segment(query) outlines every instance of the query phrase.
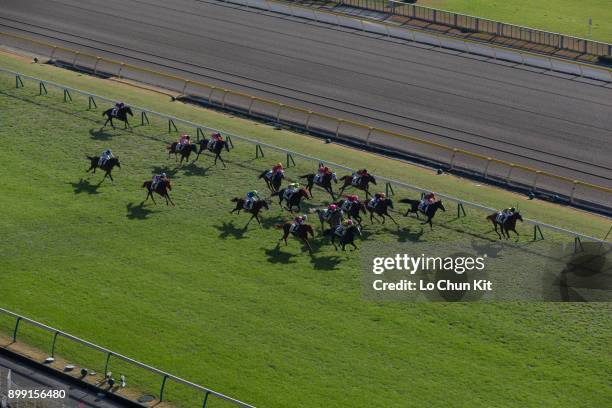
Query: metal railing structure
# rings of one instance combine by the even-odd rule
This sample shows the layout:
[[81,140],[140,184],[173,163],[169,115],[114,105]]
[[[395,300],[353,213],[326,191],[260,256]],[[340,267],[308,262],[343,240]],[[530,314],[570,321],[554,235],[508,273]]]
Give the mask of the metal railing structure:
[[[211,106],[228,109],[283,124],[310,132],[353,141],[368,146],[378,147],[410,157],[417,157],[451,170],[456,170],[515,188],[521,188],[537,193],[547,192],[556,195],[558,200],[593,208],[609,208],[612,201],[612,189],[577,180],[457,148],[453,148],[442,144],[297,107],[213,85],[196,81],[69,49],[18,35],[0,32],[0,41],[9,42],[11,46],[60,62],[65,65],[92,73],[130,79],[164,88],[194,98]],[[309,8],[264,0],[223,0],[267,9],[316,19],[320,21],[362,25],[367,29],[378,25],[373,23],[348,17],[340,14],[332,15]],[[419,34],[393,26],[386,26],[391,34],[418,38]],[[492,46],[492,56],[502,56],[503,52],[511,54],[507,51],[496,51]],[[443,41],[453,41],[439,35],[441,45]],[[612,81],[612,69],[607,72]],[[523,60],[527,63],[528,57],[522,56]]]
[[[342,169],[352,173],[356,170],[341,164],[310,156],[243,136],[231,133],[221,129],[213,128],[137,106],[130,105],[133,111],[140,112],[141,125],[150,125],[149,116],[155,116],[164,120],[168,125],[168,132],[176,131],[177,124],[193,129],[198,139],[205,131],[213,133],[218,132],[224,135],[233,149],[236,140],[251,144],[255,147],[255,158],[264,157],[263,147],[286,155],[287,168],[294,164],[297,158],[320,164],[325,164],[336,169]],[[97,107],[96,100],[114,104],[115,100],[52,82],[21,74],[13,71],[0,68],[0,72],[14,76],[16,88],[25,87],[24,80],[29,80],[37,83],[40,95],[47,94],[47,86],[62,90],[64,102],[72,102],[71,92],[87,97],[89,110]],[[601,239],[524,217],[524,222],[533,226],[533,240],[544,239],[543,228],[574,238],[575,248],[580,248],[582,240],[590,241],[612,246],[612,241],[608,241],[607,236]],[[466,216],[465,207],[468,207],[492,213],[497,211],[497,209],[437,192],[436,196],[457,204],[457,217]],[[432,190],[377,175],[376,179],[385,183],[385,190],[388,196],[394,195],[394,186],[424,194]]]
[[436,24],[441,24],[475,32],[490,34],[561,49],[600,56],[612,56],[612,44],[556,33],[535,29],[447,11],[393,0],[332,0],[332,2],[353,7],[382,12],[416,19]]
[[15,322],[10,335],[13,343],[17,342],[19,338],[19,331],[23,323],[31,325],[52,334],[50,337],[50,348],[49,357],[55,357],[56,346],[58,337],[63,338],[101,353],[105,356],[103,375],[112,369],[112,363],[113,359],[120,360],[138,368],[143,369],[160,377],[159,401],[164,402],[164,392],[170,380],[171,381],[183,385],[202,393],[202,407],[205,408],[210,401],[211,396],[243,408],[253,408],[253,406],[223,394],[181,378],[123,355],[60,330],[23,316],[0,307],[0,314],[14,318]]

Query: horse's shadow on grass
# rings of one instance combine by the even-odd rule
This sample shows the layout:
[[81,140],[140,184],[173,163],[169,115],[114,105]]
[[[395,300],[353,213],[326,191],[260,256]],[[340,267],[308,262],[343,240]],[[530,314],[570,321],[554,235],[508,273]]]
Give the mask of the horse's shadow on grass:
[[340,257],[335,255],[323,256],[317,256],[315,253],[310,259],[311,264],[315,270],[333,270],[338,269],[338,265],[342,263],[343,259]]
[[219,238],[226,239],[231,236],[237,239],[243,239],[245,234],[247,230],[243,227],[236,227],[232,221],[228,223],[224,221],[222,225],[217,225],[213,226],[220,232]]
[[181,168],[185,176],[198,176],[202,177],[206,176],[207,173],[210,168],[210,167],[203,168],[195,165],[193,161],[187,165],[186,166]]
[[98,189],[102,183],[102,182],[95,185],[90,183],[88,180],[81,178],[78,182],[74,183],[74,182],[69,183],[73,188],[75,194],[85,193],[92,194],[99,194]]
[[294,254],[282,250],[279,242],[273,249],[265,249],[265,253],[268,258],[268,262],[273,263],[277,263],[286,264],[295,263],[294,259],[293,261]]
[[146,219],[152,214],[156,212],[156,211],[149,209],[144,207],[144,202],[140,202],[137,206],[132,203],[128,203],[126,207],[127,211],[126,217],[131,220],[137,219],[142,220]]
[[103,141],[112,139],[115,136],[104,129],[100,128],[101,129],[91,129],[89,132],[92,139],[97,140],[101,140]]
[[[277,215],[272,217],[267,217],[264,212],[259,213],[264,215],[259,217],[262,219],[262,226],[265,228],[273,228],[277,225],[282,224],[290,219],[290,217],[288,216]],[[278,230],[280,231],[278,232],[282,234],[282,230]]]
[[424,230],[422,226],[415,232],[412,231],[410,227],[405,227],[386,231],[392,235],[397,236],[397,242],[418,242],[424,234]]

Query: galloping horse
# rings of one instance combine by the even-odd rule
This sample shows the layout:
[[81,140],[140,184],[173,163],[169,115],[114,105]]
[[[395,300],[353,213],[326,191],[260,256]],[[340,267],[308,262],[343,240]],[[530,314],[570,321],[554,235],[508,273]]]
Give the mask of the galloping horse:
[[143,183],[142,187],[147,189],[147,198],[143,201],[147,201],[150,196],[155,205],[156,203],[153,196],[153,192],[155,192],[166,199],[166,203],[168,206],[170,202],[173,206],[175,205],[171,199],[168,192],[172,190],[171,184],[169,180],[161,181],[157,183],[155,190],[152,190],[152,181],[148,180]]
[[200,145],[200,149],[195,160],[196,162],[204,151],[209,151],[215,155],[214,164],[216,165],[218,159],[222,161],[223,167],[227,167],[225,163],[221,156],[221,153],[224,148],[229,153],[229,145],[227,141],[223,140],[218,140],[212,141],[208,139],[202,139],[196,143]]
[[427,220],[421,223],[422,225],[429,224],[431,229],[433,229],[432,220],[436,213],[438,209],[440,209],[445,212],[445,208],[440,200],[428,205],[426,211],[419,210],[420,201],[418,200],[407,199],[403,199],[398,202],[403,203],[410,204],[410,207],[403,216],[407,216],[411,213],[415,213],[418,220],[419,218],[419,211],[427,216]]
[[266,183],[271,192],[275,192],[279,190],[281,184],[284,177],[284,172],[282,171],[276,172],[272,177],[271,170],[266,170],[260,174],[258,178],[263,179]]
[[307,184],[306,188],[310,194],[311,197],[313,197],[312,192],[312,188],[315,184],[321,187],[330,194],[333,201],[335,198],[332,186],[332,180],[335,184],[338,182],[337,177],[335,173],[331,173],[322,175],[319,180],[315,182],[315,174],[307,174],[298,177],[301,179],[307,179]]
[[362,219],[360,213],[367,214],[366,208],[365,204],[360,201],[356,201],[352,203],[348,210],[344,210],[344,205],[346,201],[343,199],[336,203],[338,207],[343,209],[348,216],[348,218],[351,218],[357,221],[360,226],[362,223]]
[[283,224],[277,224],[275,228],[283,229],[284,235],[278,240],[284,240],[286,245],[288,245],[287,239],[290,234],[293,234],[296,238],[300,240],[306,245],[308,249],[310,254],[312,254],[312,248],[308,240],[309,233],[311,237],[314,238],[314,231],[311,225],[306,224],[302,224],[298,226],[293,230],[295,231],[290,231],[291,229],[292,222],[287,222]]
[[[500,214],[499,212],[493,213],[485,218],[493,223],[495,231],[498,235],[501,240],[503,234],[506,239],[510,239],[509,231],[513,231],[516,235],[518,241],[519,234],[516,230],[516,224],[517,220],[523,221],[521,214],[517,211],[505,219],[503,224],[498,222],[498,217]],[[498,226],[499,224],[502,233],[501,236],[498,230]]]
[[[108,176],[114,183],[114,180],[111,174],[112,170],[115,166],[121,168],[118,158],[115,157],[108,160],[101,166],[101,170],[105,171],[104,177],[101,182]],[[93,170],[93,174],[95,174],[96,169],[100,166],[98,165],[100,157],[98,156],[87,156],[87,159],[90,160],[90,168],[86,172]]]
[[124,122],[124,128],[131,128],[128,121],[128,114],[133,117],[133,112],[129,106],[124,106],[116,111],[114,115],[112,111],[116,108],[111,108],[103,112],[102,115],[108,117],[103,126],[103,129],[110,120],[111,127],[115,128],[113,122],[113,118],[117,119]]
[[334,212],[330,214],[324,209],[316,209],[313,211],[317,214],[321,224],[321,231],[324,232],[324,223],[328,223],[333,230],[342,223],[343,217],[343,211],[339,209]]
[[258,200],[254,202],[251,209],[244,209],[245,200],[243,198],[235,197],[230,201],[237,203],[234,209],[230,211],[230,214],[236,212],[239,214],[241,210],[242,210],[253,215],[251,217],[243,229],[246,229],[250,223],[252,219],[256,219],[256,220],[261,227],[261,221],[258,214],[264,208],[269,209],[267,202],[264,200]]
[[177,148],[179,144],[178,142],[174,142],[170,145],[167,145],[166,148],[168,151],[168,159],[173,153],[175,156],[175,162],[177,158],[176,154],[181,154],[181,159],[179,164],[182,164],[183,160],[189,161],[189,157],[192,152],[197,153],[197,145],[191,143],[187,145],[182,147],[181,149],[177,151]]
[[358,183],[353,184],[353,175],[342,176],[339,180],[345,183],[339,190],[339,194],[342,194],[345,189],[349,187],[354,187],[365,192],[366,196],[366,200],[371,195],[369,192],[369,184],[370,182],[375,185],[377,184],[375,179],[372,175],[368,174],[360,177]]
[[355,250],[359,248],[353,243],[356,235],[362,236],[361,231],[359,227],[355,225],[352,225],[346,228],[341,236],[336,235],[336,227],[326,231],[325,234],[327,235],[331,234],[331,241],[337,251],[338,249],[335,243],[336,236],[339,238],[339,242],[342,247],[342,250],[345,251],[345,246],[349,244],[353,246]]
[[293,212],[293,207],[297,207],[299,212],[301,209],[301,198],[310,199],[307,190],[304,188],[299,189],[290,196],[288,200],[285,197],[285,192],[286,188],[285,188],[271,194],[271,196],[279,196],[279,204],[282,208],[282,204],[284,199],[287,203],[287,210]]
[[390,198],[386,198],[379,201],[375,207],[372,207],[369,203],[366,207],[370,214],[370,218],[371,222],[374,222],[374,217],[373,219],[374,213],[382,218],[382,224],[386,223],[385,222],[385,217],[389,217],[395,224],[399,226],[399,225],[394,219],[388,212],[388,208],[393,208],[393,203]]

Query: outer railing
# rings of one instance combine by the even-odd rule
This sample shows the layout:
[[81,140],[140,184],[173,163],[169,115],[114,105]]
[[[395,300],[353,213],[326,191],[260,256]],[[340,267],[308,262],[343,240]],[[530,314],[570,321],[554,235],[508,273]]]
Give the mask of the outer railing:
[[364,9],[383,12],[450,26],[470,31],[490,34],[543,45],[561,49],[600,56],[612,56],[612,44],[556,33],[520,26],[453,12],[392,0],[331,0],[336,3]]
[[205,408],[211,396],[215,397],[241,407],[248,408],[253,408],[253,406],[223,394],[181,378],[108,349],[77,337],[65,332],[28,318],[0,307],[0,314],[6,315],[15,319],[15,323],[11,334],[13,343],[17,341],[19,337],[19,330],[22,323],[26,323],[41,329],[52,334],[50,348],[50,356],[54,358],[57,338],[61,337],[105,354],[104,370],[102,374],[106,374],[109,370],[111,358],[118,359],[157,375],[161,378],[159,402],[163,401],[164,390],[169,380],[186,386],[203,393],[202,407]]
[[[594,208],[609,208],[612,201],[612,189],[565,177],[461,149],[451,147],[403,134],[328,115],[196,81],[69,49],[18,35],[0,32],[0,41],[4,38],[11,46],[59,61],[76,68],[85,69],[94,73],[132,79],[198,98],[211,105],[239,111],[255,117],[263,118],[309,131],[383,148],[406,155],[425,159],[452,170],[459,170],[513,187],[520,187],[535,192],[553,192],[558,200],[586,205],[594,204]],[[313,19],[340,24],[357,24],[365,30],[383,27],[389,35],[407,36],[419,41],[426,41],[427,35],[389,25],[384,26],[338,14],[317,11],[313,9],[265,0],[225,0]],[[520,55],[518,62],[531,63],[531,56],[524,53],[509,52],[501,48],[491,47],[491,57],[503,58],[512,55]],[[448,37],[431,35],[432,41],[443,46],[449,41]],[[473,51],[480,45],[462,41],[460,46]],[[567,61],[555,62],[550,58],[550,66],[565,64]],[[605,72],[612,82],[612,69]]]
[[[203,135],[204,131],[221,133],[227,137],[228,141],[233,146],[235,141],[243,141],[255,146],[255,157],[264,156],[263,148],[280,152],[286,155],[288,168],[292,162],[295,166],[295,158],[301,158],[308,161],[325,164],[334,168],[342,169],[352,173],[356,170],[344,165],[300,153],[243,136],[231,133],[221,129],[213,128],[130,104],[131,109],[141,113],[141,125],[149,125],[149,115],[158,117],[168,122],[168,132],[176,129],[176,124],[180,124],[193,129],[198,138]],[[0,68],[0,72],[14,76],[16,88],[25,87],[24,80],[30,80],[37,83],[40,95],[47,92],[47,86],[55,87],[63,91],[64,102],[72,101],[71,93],[80,94],[88,98],[88,104],[90,109],[97,106],[96,100],[114,104],[115,100],[53,82],[40,79],[9,70]],[[612,241],[607,241],[608,235],[601,239],[524,217],[524,222],[534,226],[533,232],[534,240],[544,239],[542,228],[550,230],[573,238],[577,249],[582,239],[607,245],[612,245]],[[457,217],[466,216],[465,207],[470,207],[476,209],[493,213],[498,210],[490,207],[437,192],[436,195],[446,200],[457,204]],[[394,195],[394,186],[416,191],[422,194],[432,190],[384,177],[376,175],[377,180],[385,182],[385,189],[388,195]]]

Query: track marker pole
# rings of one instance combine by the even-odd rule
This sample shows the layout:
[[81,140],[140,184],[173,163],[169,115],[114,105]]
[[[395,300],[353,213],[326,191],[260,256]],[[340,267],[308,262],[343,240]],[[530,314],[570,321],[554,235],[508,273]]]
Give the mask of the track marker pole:
[[15,87],[17,88],[24,87],[24,85],[23,83],[20,75],[16,75],[15,78],[15,82],[16,86]]
[[204,139],[204,137],[205,137],[203,132],[201,128],[197,128],[196,133],[197,141],[199,141],[201,136],[202,139]]
[[286,163],[287,163],[286,167],[290,167],[290,166],[292,163],[295,168],[296,164],[293,157],[290,153],[287,153],[286,158]]
[[534,229],[533,240],[536,241],[538,240],[538,234],[541,240],[545,239],[540,228],[540,226],[536,224],[535,226],[534,224]]
[[229,146],[230,146],[233,150],[234,146],[231,136],[226,136],[226,141],[227,141]]
[[47,94],[46,84],[45,86],[44,82],[40,82],[39,85],[39,95]]
[[89,96],[88,101],[89,108],[91,111],[93,105],[94,108],[97,108],[97,105],[93,97],[91,96]]
[[256,146],[256,158],[262,157],[266,157],[265,156],[263,152],[262,148],[258,143]]
[[168,122],[168,132],[170,133],[172,130],[173,129],[178,132],[178,130],[173,120],[171,119],[169,119]]
[[584,248],[581,241],[580,237],[576,236],[574,239],[574,252],[578,252],[578,248],[581,250],[579,251],[584,251]]
[[394,191],[391,183],[387,182],[385,186],[385,188],[386,196],[390,196],[394,195]]
[[457,218],[459,218],[463,215],[465,218],[466,214],[465,210],[463,204],[464,203],[458,203],[457,206]]
[[72,98],[70,92],[69,93],[68,89],[64,89],[64,102],[68,102],[68,100],[72,101]]

